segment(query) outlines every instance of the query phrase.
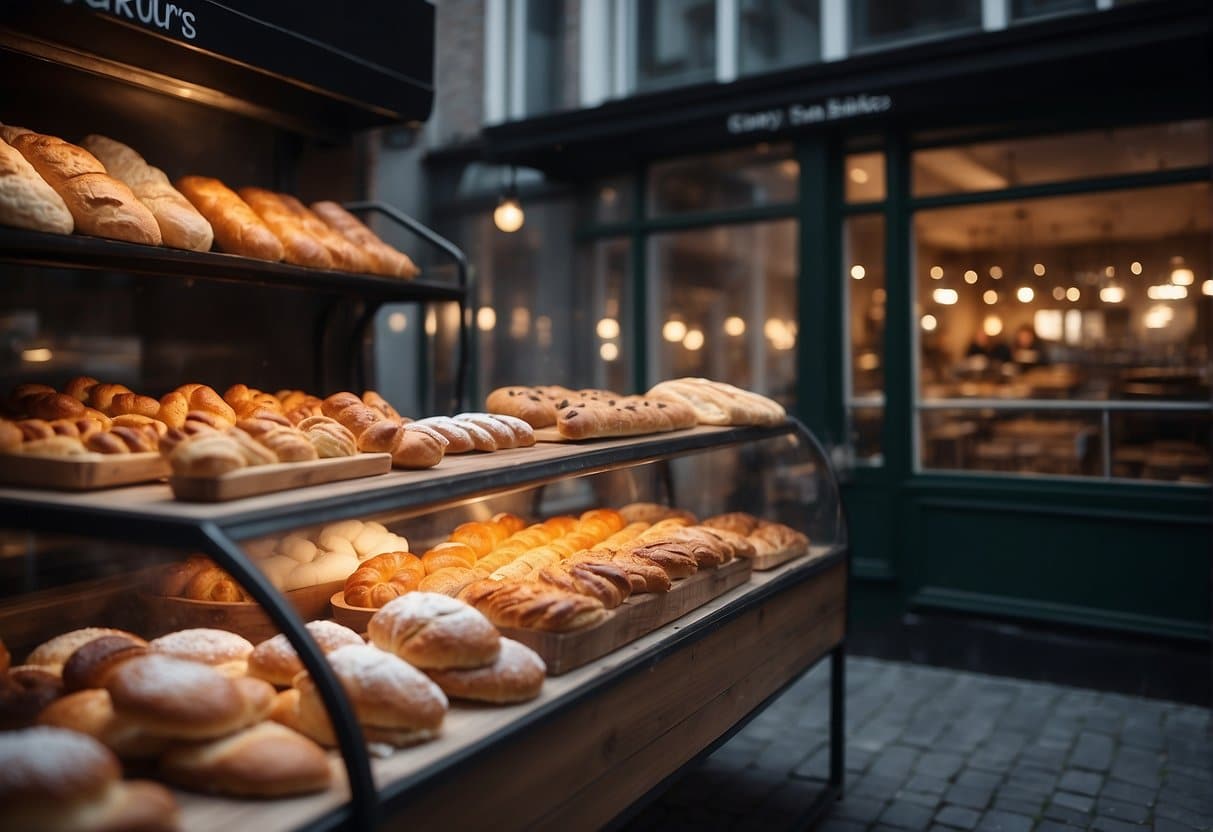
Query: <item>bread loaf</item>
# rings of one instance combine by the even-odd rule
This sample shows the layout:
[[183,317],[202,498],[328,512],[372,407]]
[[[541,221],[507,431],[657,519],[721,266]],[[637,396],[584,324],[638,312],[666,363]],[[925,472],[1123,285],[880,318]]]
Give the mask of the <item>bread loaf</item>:
[[527,646],[508,638],[502,638],[500,651],[495,661],[483,667],[471,669],[430,669],[425,671],[449,697],[498,704],[507,704],[528,701],[539,695],[546,675],[546,665],[538,654]]
[[124,182],[153,215],[159,227],[163,244],[175,248],[199,251],[209,251],[213,241],[213,230],[207,221],[180,192],[174,188],[166,174],[160,169],[150,165],[133,148],[109,138],[94,134],[85,137],[80,144],[102,162],[110,175]]
[[192,628],[173,632],[155,639],[147,647],[151,651],[207,664],[227,676],[234,677],[245,675],[249,657],[254,649],[249,641],[236,633],[212,628]]
[[298,265],[322,269],[332,269],[334,264],[332,259],[324,245],[305,229],[300,221],[286,206],[279,195],[266,189],[247,187],[238,190],[239,195],[270,229],[283,245],[285,261]]
[[[279,687],[289,687],[295,677],[304,670],[302,662],[294,648],[283,634],[279,634],[257,645],[247,662],[249,675],[266,681]],[[328,654],[343,646],[364,644],[362,637],[352,630],[332,621],[320,620],[307,623],[306,628],[324,654]]]
[[372,616],[367,627],[369,638],[376,647],[400,657],[417,668],[474,668],[491,664],[497,657],[500,647],[500,639],[496,630],[485,616],[465,603],[443,594],[415,591],[390,601]]
[[592,626],[604,620],[608,614],[599,600],[535,583],[525,582],[482,580],[465,587],[457,597],[479,610],[494,624],[500,627],[513,627],[535,629],[554,632],[566,632]]
[[90,736],[98,740],[124,761],[152,760],[162,754],[169,745],[169,741],[148,735],[127,720],[115,714],[109,693],[104,689],[92,688],[77,691],[54,701],[38,714],[37,724],[67,729]]
[[14,138],[13,145],[59,195],[73,217],[75,230],[83,234],[151,245],[161,245],[160,230],[153,215],[135,196],[127,185],[106,173],[104,165],[86,150],[56,137],[33,133],[26,133]]
[[160,759],[158,773],[171,783],[190,790],[242,797],[279,797],[321,791],[328,787],[332,776],[327,755],[315,742],[276,722],[263,722],[232,735],[202,743],[175,747]]
[[333,268],[344,271],[371,273],[375,272],[376,262],[373,257],[331,227],[296,198],[287,194],[277,194],[281,204],[295,219],[304,230],[323,245],[331,258]]
[[160,653],[151,653],[122,663],[108,677],[106,687],[112,699],[115,712],[149,735],[170,739],[205,740],[230,734],[258,721],[266,715],[272,702],[272,687],[267,702],[252,700],[233,679],[227,678],[209,665]]
[[23,155],[5,141],[0,141],[0,224],[38,231],[61,234],[70,234],[74,227],[74,220],[62,198],[38,173]]
[[252,208],[219,180],[200,176],[184,176],[175,183],[177,187],[211,225],[215,241],[220,249],[229,253],[275,262],[284,259],[284,246]]
[[63,665],[76,650],[91,641],[104,636],[120,636],[135,644],[146,646],[147,642],[135,634],[123,630],[108,628],[92,627],[73,630],[59,635],[41,644],[30,653],[26,660],[27,664],[42,667],[58,675]]
[[374,259],[373,273],[410,279],[417,277],[420,271],[409,257],[384,242],[356,217],[335,202],[321,201],[312,204],[311,208],[323,221],[346,238],[360,247]]

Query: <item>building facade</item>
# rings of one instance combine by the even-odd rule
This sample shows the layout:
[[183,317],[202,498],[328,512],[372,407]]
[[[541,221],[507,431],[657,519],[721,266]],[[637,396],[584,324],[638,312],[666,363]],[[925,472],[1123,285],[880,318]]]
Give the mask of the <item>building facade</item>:
[[[779,398],[827,443],[846,482],[860,611],[934,610],[1195,641],[1209,636],[1211,250],[1209,8],[1187,0],[920,0],[897,4],[860,0],[451,0],[438,4],[436,116],[410,149],[379,148],[377,192],[421,211],[471,254],[477,285],[473,398],[506,383],[560,383],[638,391],[667,376],[706,374]],[[504,188],[519,192],[526,224],[510,235],[494,227],[492,214]],[[424,323],[425,348],[444,353],[458,314]]]

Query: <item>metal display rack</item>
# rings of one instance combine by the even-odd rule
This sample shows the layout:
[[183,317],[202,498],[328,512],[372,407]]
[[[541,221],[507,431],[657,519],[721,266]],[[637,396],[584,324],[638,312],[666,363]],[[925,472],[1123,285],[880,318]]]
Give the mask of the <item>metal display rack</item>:
[[[739,588],[740,598],[695,613],[584,670],[591,672],[548,681],[559,693],[499,725],[490,725],[457,749],[419,763],[408,751],[395,756],[407,762],[372,766],[354,711],[299,615],[243,551],[238,541],[308,525],[385,512],[419,513],[470,500],[580,476],[660,462],[698,453],[785,437],[804,444],[827,467],[824,449],[803,425],[793,420],[780,427],[701,428],[670,434],[577,445],[543,445],[488,455],[449,458],[434,470],[391,473],[380,477],[321,485],[215,505],[175,502],[167,485],[155,484],[76,494],[9,488],[0,489],[0,526],[43,532],[71,532],[114,541],[165,545],[204,551],[239,581],[298,652],[329,711],[346,768],[350,801],[321,808],[301,825],[311,828],[370,828],[382,812],[413,807],[416,801],[476,760],[499,751],[545,722],[588,706],[612,687],[650,675],[668,658],[755,614],[781,593],[803,587],[828,570],[848,568],[844,521],[842,542],[817,550],[807,563],[793,563]],[[829,655],[831,668],[829,776],[819,797],[805,812],[813,817],[841,792],[843,773],[843,715],[845,634],[838,633],[785,677],[758,702],[747,704],[742,718],[679,766],[679,770],[712,750],[808,668]],[[271,826],[278,809],[272,804],[257,804],[249,810]]]

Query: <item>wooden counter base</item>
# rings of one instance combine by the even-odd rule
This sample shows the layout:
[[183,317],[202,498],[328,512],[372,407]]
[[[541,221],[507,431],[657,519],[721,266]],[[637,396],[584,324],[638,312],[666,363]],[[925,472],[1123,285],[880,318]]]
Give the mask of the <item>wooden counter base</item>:
[[431,783],[389,806],[390,815],[417,828],[468,828],[569,830],[599,828],[712,743],[764,701],[843,641],[845,627],[846,563],[841,562],[788,587],[701,637],[650,661],[644,671],[629,674],[598,695],[571,706],[534,727],[517,740],[463,762],[452,775]]

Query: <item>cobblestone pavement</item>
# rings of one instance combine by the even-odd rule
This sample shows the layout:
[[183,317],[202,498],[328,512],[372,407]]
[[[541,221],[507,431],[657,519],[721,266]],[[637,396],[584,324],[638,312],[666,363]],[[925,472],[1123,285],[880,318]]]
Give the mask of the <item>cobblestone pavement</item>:
[[[1019,832],[1087,829],[1111,832],[1149,829],[1166,832],[1213,829],[1213,740],[1208,709],[1149,699],[854,657],[847,662],[847,781],[844,797],[817,827],[825,832],[898,829]],[[795,816],[819,791],[827,769],[828,662],[824,662],[799,681],[744,729],[627,824],[626,829],[760,830],[767,832],[801,828]]]

